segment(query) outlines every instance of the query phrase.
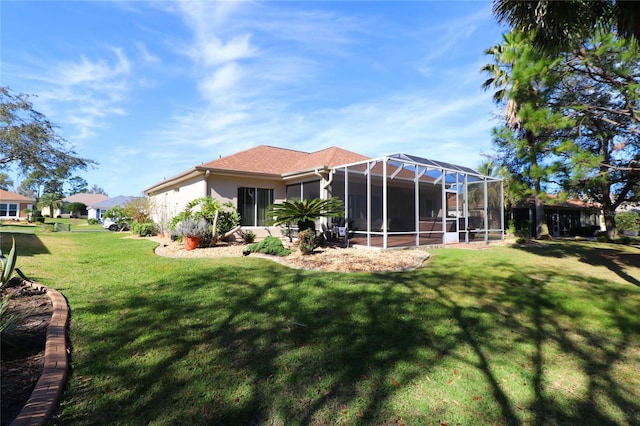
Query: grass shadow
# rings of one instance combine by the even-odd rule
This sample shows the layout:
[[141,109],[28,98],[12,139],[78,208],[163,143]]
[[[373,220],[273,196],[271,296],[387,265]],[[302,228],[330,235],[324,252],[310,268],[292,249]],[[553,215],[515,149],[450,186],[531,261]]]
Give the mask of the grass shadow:
[[16,248],[18,255],[18,263],[21,256],[32,256],[40,254],[46,254],[50,253],[38,235],[33,233],[13,232],[9,232],[4,230],[0,230],[0,247],[3,253],[8,253],[11,248],[13,238],[15,238],[16,244]]
[[595,266],[602,266],[613,272],[627,282],[636,286],[640,287],[640,249],[629,246],[621,246],[617,247],[610,244],[603,246],[597,243],[591,242],[569,242],[556,241],[552,242],[546,242],[534,245],[527,245],[517,246],[518,249],[538,256],[562,258],[567,257],[578,257],[583,263]]
[[[536,266],[536,254],[503,248],[504,253],[460,251],[434,256],[423,269],[405,273],[351,274],[323,273],[292,270],[262,259],[210,260],[159,259],[142,250],[131,250],[111,269],[113,253],[100,253],[93,244],[77,259],[62,259],[64,271],[92,267],[91,283],[68,274],[64,290],[72,309],[73,373],[63,401],[59,424],[364,424],[432,424],[437,422],[499,424],[639,424],[640,403],[634,393],[638,378],[623,378],[624,368],[638,366],[638,362],[626,358],[639,350],[640,324],[633,300],[638,300],[638,289],[558,269],[540,271]],[[509,261],[519,254],[530,263]],[[87,241],[97,241],[98,237],[86,236]]]

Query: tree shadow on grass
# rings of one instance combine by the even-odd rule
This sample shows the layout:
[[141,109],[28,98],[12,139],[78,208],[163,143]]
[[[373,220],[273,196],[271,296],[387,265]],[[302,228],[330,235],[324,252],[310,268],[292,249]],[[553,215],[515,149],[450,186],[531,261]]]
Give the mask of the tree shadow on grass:
[[2,231],[0,234],[0,247],[5,255],[9,253],[12,243],[14,237],[15,239],[18,256],[31,256],[39,254],[49,254],[48,250],[39,237],[35,233],[13,232]]
[[[123,288],[72,308],[75,319],[100,318],[105,326],[86,331],[80,323],[74,333],[85,352],[77,355],[76,368],[63,406],[86,405],[86,410],[62,412],[61,423],[146,424],[350,424],[393,423],[400,416],[409,417],[415,424],[432,424],[451,415],[429,392],[430,401],[419,407],[407,402],[404,410],[389,403],[451,365],[464,365],[481,384],[468,382],[472,396],[487,388],[489,410],[474,408],[473,402],[462,402],[483,423],[508,424],[612,424],[617,422],[600,400],[604,394],[614,412],[620,411],[629,425],[639,421],[640,404],[612,370],[623,361],[630,345],[637,345],[640,326],[622,299],[626,293],[601,281],[575,277],[594,289],[593,299],[620,309],[609,314],[609,330],[590,330],[579,314],[563,304],[563,296],[546,288],[551,277],[497,263],[486,267],[503,267],[508,273],[491,284],[470,275],[461,282],[457,269],[447,270],[443,265],[408,273],[376,274],[325,274],[290,270],[255,258],[232,266],[217,267],[214,263],[199,263],[198,268],[153,282],[123,284]],[[548,381],[555,362],[549,354],[576,358],[574,365],[588,382],[584,395],[559,394]],[[518,396],[502,371],[504,364],[530,363],[531,384],[517,385],[532,398]],[[432,384],[447,393],[447,381]]]
[[532,246],[520,246],[519,249],[527,252],[541,256],[562,258],[575,256],[579,257],[580,261],[593,266],[602,266],[613,272],[621,278],[631,284],[640,287],[640,249],[629,246],[624,246],[616,247],[609,244],[605,247],[589,242],[561,242],[547,242]]

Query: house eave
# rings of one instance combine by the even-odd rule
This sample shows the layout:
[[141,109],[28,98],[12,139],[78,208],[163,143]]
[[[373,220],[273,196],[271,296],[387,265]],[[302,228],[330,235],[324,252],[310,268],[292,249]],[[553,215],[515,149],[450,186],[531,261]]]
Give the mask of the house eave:
[[281,174],[272,173],[258,172],[237,170],[214,168],[201,168],[207,171],[211,174],[218,175],[233,177],[258,178],[273,180],[281,180],[282,178]]
[[225,169],[196,166],[179,174],[166,179],[161,182],[143,190],[143,193],[150,196],[162,191],[173,188],[188,180],[201,176],[217,175],[221,176],[251,178],[260,179],[277,180],[281,180],[284,178],[280,174],[246,171]]
[[142,192],[148,196],[154,195],[154,194],[162,191],[176,186],[185,181],[201,175],[204,173],[204,168],[196,166],[178,174],[164,180],[154,185],[143,190]]
[[303,179],[309,177],[321,177],[328,178],[323,174],[328,174],[331,170],[331,168],[323,165],[324,166],[315,167],[304,170],[286,173],[281,175],[281,177],[285,182],[294,180]]

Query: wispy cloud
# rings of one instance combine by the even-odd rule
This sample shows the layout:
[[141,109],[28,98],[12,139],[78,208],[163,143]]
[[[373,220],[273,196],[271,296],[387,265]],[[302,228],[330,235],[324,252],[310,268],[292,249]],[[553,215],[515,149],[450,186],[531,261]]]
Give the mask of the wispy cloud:
[[[357,49],[356,33],[386,38],[382,31],[365,24],[386,25],[373,18],[359,19],[318,11],[293,12],[250,3],[226,5],[221,13],[216,3],[209,5],[206,11],[200,3],[193,10],[187,2],[182,10],[193,33],[191,59],[197,65],[202,102],[197,108],[175,115],[172,124],[154,133],[153,138],[171,146],[187,145],[200,148],[199,158],[204,162],[202,151],[226,154],[260,143],[300,148],[311,151],[335,145],[371,155],[381,155],[401,150],[454,163],[459,152],[469,152],[469,145],[485,143],[491,127],[489,120],[476,119],[475,111],[483,108],[490,97],[477,90],[470,92],[469,87],[480,88],[476,64],[440,70],[438,77],[441,87],[428,90],[389,86],[380,91],[358,94],[346,105],[332,104],[321,91],[328,84],[319,80],[345,55],[352,59],[364,56]],[[473,14],[442,25],[430,31],[440,36],[427,42],[438,46],[427,59],[432,62],[464,42],[474,30],[474,24],[485,15]],[[308,108],[305,101],[321,96],[322,106]],[[218,60],[211,60],[210,51],[223,52],[227,48],[236,54],[218,55]],[[300,49],[280,48],[281,43],[297,43]],[[259,12],[248,13],[250,6],[259,7]],[[202,24],[207,19],[215,20],[215,25]],[[377,72],[374,63],[368,63]]]
[[47,62],[45,57],[27,71],[23,72],[20,78],[38,94],[38,106],[53,122],[62,122],[73,127],[66,130],[68,138],[77,143],[94,136],[99,129],[108,126],[108,118],[112,116],[120,116],[125,114],[124,101],[127,97],[130,89],[129,79],[132,72],[132,66],[122,48],[108,46],[103,50],[104,56],[93,59],[80,55],[76,60],[51,60]]

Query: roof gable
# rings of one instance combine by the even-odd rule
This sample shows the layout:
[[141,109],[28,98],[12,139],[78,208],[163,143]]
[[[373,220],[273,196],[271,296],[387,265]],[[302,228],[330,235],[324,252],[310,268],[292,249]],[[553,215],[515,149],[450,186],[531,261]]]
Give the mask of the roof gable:
[[225,157],[202,164],[201,167],[213,169],[218,169],[241,172],[250,172],[283,175],[325,166],[329,167],[370,159],[368,157],[336,147],[329,148],[311,153],[300,151],[264,145],[260,145]]
[[307,154],[306,156],[302,157],[295,163],[291,164],[289,172],[303,171],[324,166],[332,167],[357,162],[370,159],[369,157],[350,151],[337,147],[331,147],[326,149]]
[[271,146],[261,145],[256,147],[242,151],[202,164],[202,167],[214,169],[220,169],[234,171],[275,174],[279,174],[286,173],[291,164],[295,163],[308,154],[304,152],[295,150],[273,147]]
[[35,200],[17,193],[0,189],[0,200],[12,201],[31,202],[35,202]]

